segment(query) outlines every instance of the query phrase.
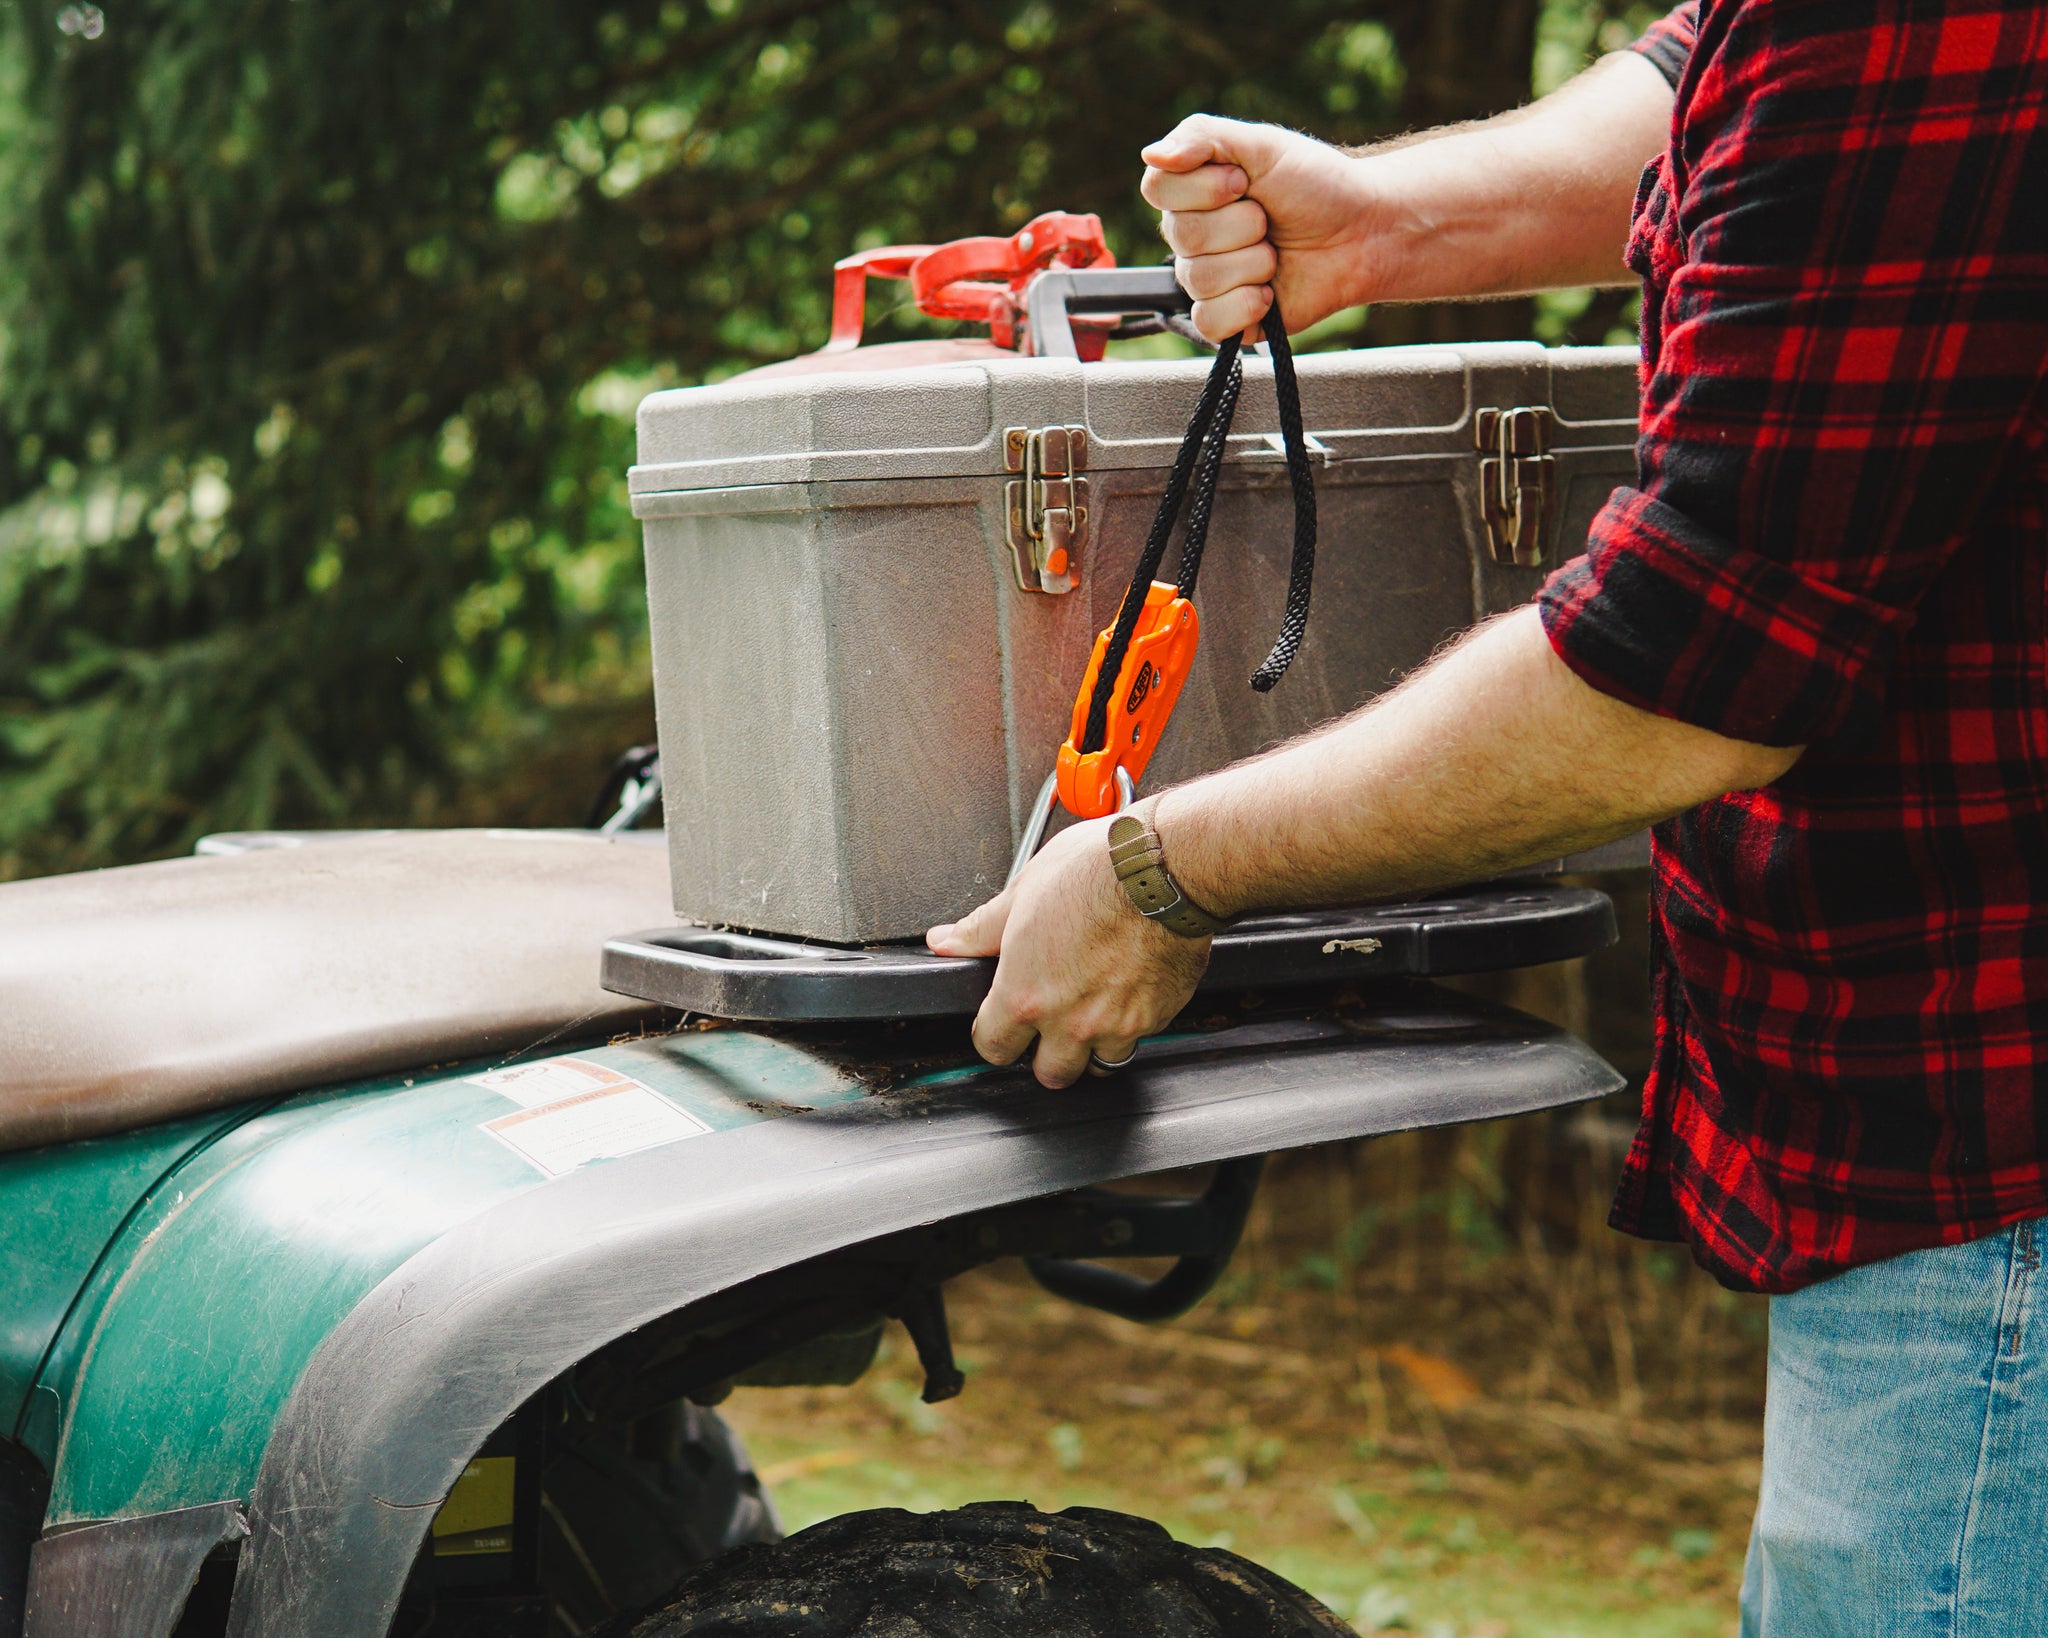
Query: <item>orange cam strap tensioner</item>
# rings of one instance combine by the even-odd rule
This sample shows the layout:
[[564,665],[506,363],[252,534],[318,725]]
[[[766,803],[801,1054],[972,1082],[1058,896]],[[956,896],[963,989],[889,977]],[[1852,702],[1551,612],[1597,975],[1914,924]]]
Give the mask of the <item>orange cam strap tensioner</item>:
[[1188,675],[1198,644],[1199,618],[1195,607],[1172,582],[1154,582],[1148,587],[1141,613],[1114,678],[1103,746],[1084,753],[1091,702],[1115,631],[1100,631],[1074,707],[1070,735],[1057,754],[1057,789],[1061,801],[1076,817],[1091,818],[1109,815],[1120,805],[1114,773],[1121,766],[1134,784],[1141,778]]
[[[1058,753],[1054,782],[1059,800],[1078,818],[1102,818],[1120,806],[1119,769],[1127,776],[1126,791],[1135,785],[1149,762],[1193,664],[1200,622],[1191,600],[1199,572],[1225,448],[1242,383],[1240,337],[1223,342],[1168,475],[1164,494],[1114,626],[1099,634],[1075,703],[1069,736]],[[1277,301],[1262,322],[1269,345],[1295,512],[1295,536],[1286,609],[1277,643],[1250,682],[1256,691],[1269,691],[1292,662],[1306,629],[1316,536],[1314,491],[1292,358]],[[1155,580],[1184,499],[1188,502],[1187,525],[1176,582]]]
[[[1100,632],[1075,702],[1069,736],[1058,752],[1054,779],[1060,801],[1078,818],[1099,818],[1114,812],[1143,774],[1191,668],[1199,639],[1199,619],[1191,600],[1199,570],[1224,449],[1242,379],[1237,339],[1222,345],[1169,473],[1162,499],[1113,627]],[[1193,491],[1176,582],[1153,579],[1190,487]],[[1118,769],[1128,777],[1120,792]]]
[[[1225,447],[1242,383],[1239,337],[1222,344],[1168,475],[1163,496],[1113,626],[1099,633],[1075,702],[1068,737],[1024,828],[1009,873],[1015,882],[1041,841],[1055,800],[1079,818],[1103,818],[1129,800],[1157,747],[1197,654],[1200,623],[1192,598],[1204,550]],[[1304,640],[1317,534],[1314,487],[1292,359],[1277,301],[1262,322],[1269,340],[1284,448],[1295,507],[1295,528],[1286,607],[1279,637],[1250,682],[1254,691],[1268,692],[1287,670]],[[1184,501],[1189,502],[1186,530],[1176,580],[1155,579]]]

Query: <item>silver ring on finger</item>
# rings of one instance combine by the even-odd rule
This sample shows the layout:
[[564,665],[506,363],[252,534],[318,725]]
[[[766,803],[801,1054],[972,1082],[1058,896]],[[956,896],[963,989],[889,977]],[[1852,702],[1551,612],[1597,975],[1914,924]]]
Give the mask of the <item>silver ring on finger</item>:
[[1089,1058],[1089,1066],[1092,1072],[1101,1075],[1111,1074],[1128,1067],[1137,1055],[1138,1047],[1134,1044],[1130,1051],[1120,1060],[1107,1060],[1091,1050]]

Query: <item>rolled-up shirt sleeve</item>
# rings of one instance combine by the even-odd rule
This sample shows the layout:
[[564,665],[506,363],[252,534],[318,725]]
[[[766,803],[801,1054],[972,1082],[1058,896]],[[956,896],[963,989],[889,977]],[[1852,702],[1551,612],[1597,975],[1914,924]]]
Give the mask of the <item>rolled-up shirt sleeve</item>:
[[1630,48],[1650,61],[1675,87],[1687,62],[1697,33],[1699,0],[1688,0],[1648,28]]
[[2048,123],[2030,85],[1994,70],[1999,29],[2021,26],[2014,12],[1914,21],[1908,8],[1857,5],[1859,51],[1815,22],[1816,8],[1783,0],[1717,6],[1692,44],[1685,109],[1668,152],[1647,171],[1628,255],[1644,279],[1644,393],[1636,486],[1618,490],[1593,522],[1586,554],[1553,574],[1538,599],[1553,648],[1580,677],[1613,697],[1738,739],[1785,746],[1870,733],[1881,715],[1888,671],[1923,593],[1966,535],[2005,459],[2037,436],[2048,333]]

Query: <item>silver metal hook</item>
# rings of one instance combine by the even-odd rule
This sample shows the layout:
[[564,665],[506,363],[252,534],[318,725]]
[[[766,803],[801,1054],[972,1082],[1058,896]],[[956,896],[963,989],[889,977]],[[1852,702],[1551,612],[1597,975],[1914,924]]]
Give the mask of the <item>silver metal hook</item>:
[[[1057,771],[1047,776],[1034,801],[1005,882],[1006,887],[1015,881],[1042,844],[1057,798]],[[1135,786],[1127,770],[1120,765],[1113,772],[1119,799],[1117,812],[1125,811],[1135,803]]]

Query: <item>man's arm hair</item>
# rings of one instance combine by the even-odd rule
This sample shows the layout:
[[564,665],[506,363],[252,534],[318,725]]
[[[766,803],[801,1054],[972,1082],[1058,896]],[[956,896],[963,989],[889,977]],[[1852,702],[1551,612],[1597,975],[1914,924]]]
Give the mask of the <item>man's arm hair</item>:
[[1616,51],[1542,99],[1492,117],[1408,134],[1350,151],[1382,174],[1382,182],[1411,204],[1407,254],[1394,264],[1394,277],[1373,299],[1384,302],[1496,297],[1574,285],[1621,285],[1634,281],[1623,260],[1634,197],[1643,168],[1668,142],[1673,91],[1661,71],[1635,51]]
[[1482,878],[1615,840],[1714,797],[1771,783],[1794,764],[1801,748],[1762,746],[1726,737],[1625,704],[1580,681],[1554,653],[1536,609],[1528,607],[1485,623],[1395,690],[1339,721],[1280,749],[1164,793],[1154,814],[1168,858],[1187,893],[1218,913],[1392,898]]

